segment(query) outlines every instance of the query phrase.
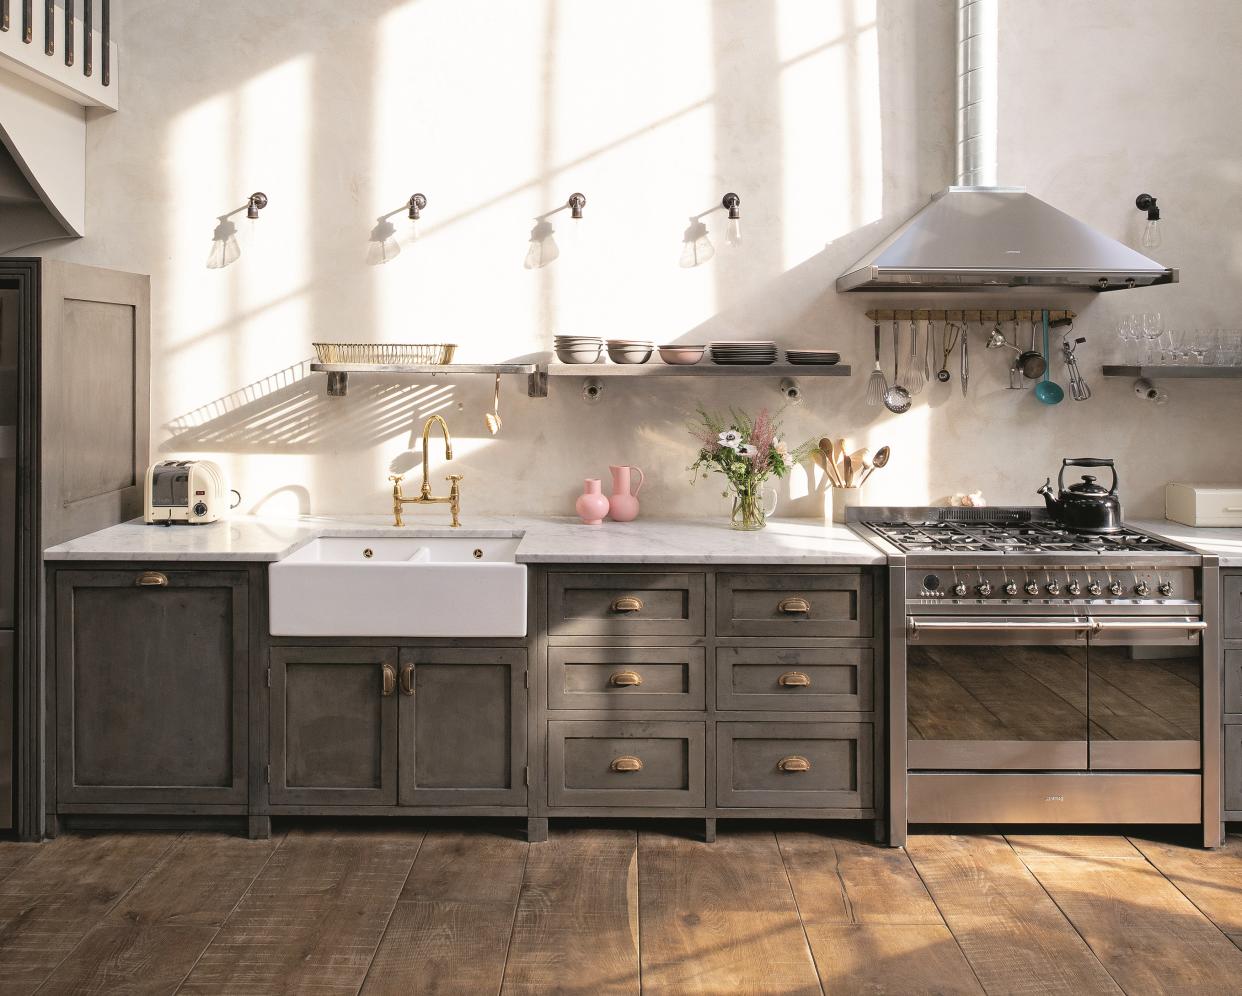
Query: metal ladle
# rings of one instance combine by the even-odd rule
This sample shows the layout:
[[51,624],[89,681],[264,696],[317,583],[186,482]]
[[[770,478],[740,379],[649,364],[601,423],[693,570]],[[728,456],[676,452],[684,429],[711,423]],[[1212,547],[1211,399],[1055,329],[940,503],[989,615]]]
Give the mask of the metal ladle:
[[898,369],[898,364],[900,353],[899,328],[897,320],[893,320],[894,366],[894,382],[885,392],[883,396],[883,403],[890,412],[898,414],[907,412],[912,407],[912,397],[908,390],[897,383]]

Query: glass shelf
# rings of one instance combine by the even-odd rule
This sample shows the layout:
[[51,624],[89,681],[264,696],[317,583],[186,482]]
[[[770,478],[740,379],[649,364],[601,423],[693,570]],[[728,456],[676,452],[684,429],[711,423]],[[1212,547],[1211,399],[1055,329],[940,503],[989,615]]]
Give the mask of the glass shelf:
[[1104,377],[1119,377],[1155,379],[1180,378],[1215,379],[1242,379],[1242,366],[1188,365],[1145,365],[1103,365],[1103,373]]

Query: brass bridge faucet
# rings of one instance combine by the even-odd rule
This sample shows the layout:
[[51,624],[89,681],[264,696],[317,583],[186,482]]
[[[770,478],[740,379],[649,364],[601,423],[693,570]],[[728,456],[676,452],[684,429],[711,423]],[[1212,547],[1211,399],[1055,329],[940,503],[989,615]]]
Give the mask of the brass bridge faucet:
[[446,460],[452,460],[452,443],[447,423],[443,417],[437,414],[429,417],[423,427],[422,442],[422,482],[419,495],[415,497],[404,497],[401,487],[402,475],[394,475],[389,478],[393,483],[393,501],[394,523],[396,527],[403,527],[402,508],[403,504],[449,504],[452,518],[451,527],[459,527],[460,495],[459,483],[463,475],[449,475],[445,478],[452,484],[448,496],[433,496],[429,478],[429,441],[432,425],[438,422],[444,438]]

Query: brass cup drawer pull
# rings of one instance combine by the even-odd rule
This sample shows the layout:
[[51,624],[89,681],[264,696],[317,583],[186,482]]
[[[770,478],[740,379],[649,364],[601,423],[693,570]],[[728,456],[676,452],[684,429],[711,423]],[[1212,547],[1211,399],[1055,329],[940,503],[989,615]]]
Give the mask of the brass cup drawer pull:
[[810,676],[805,673],[797,671],[790,671],[780,675],[778,679],[778,684],[784,687],[809,687],[811,684]]
[[634,772],[643,770],[643,763],[641,759],[635,756],[626,755],[615,758],[610,764],[610,769],[615,772]]
[[414,664],[407,664],[402,667],[400,678],[401,692],[408,697],[414,694]]
[[777,767],[784,772],[805,772],[811,770],[811,763],[805,756],[792,755],[781,759],[778,763]]
[[612,674],[609,679],[609,685],[616,687],[632,687],[641,685],[643,681],[641,674],[631,670],[624,670]]
[[644,604],[642,600],[635,596],[622,596],[617,598],[612,602],[610,607],[612,612],[619,613],[626,613],[639,612],[644,608]]
[[146,571],[141,574],[135,582],[137,586],[147,587],[150,586],[167,586],[169,582],[168,578],[165,574],[155,571]]
[[386,663],[382,665],[382,697],[390,697],[395,693],[397,677],[395,668],[390,664]]
[[802,615],[809,614],[811,610],[811,606],[808,600],[802,597],[795,596],[783,599],[779,602],[777,607],[779,612],[789,615]]

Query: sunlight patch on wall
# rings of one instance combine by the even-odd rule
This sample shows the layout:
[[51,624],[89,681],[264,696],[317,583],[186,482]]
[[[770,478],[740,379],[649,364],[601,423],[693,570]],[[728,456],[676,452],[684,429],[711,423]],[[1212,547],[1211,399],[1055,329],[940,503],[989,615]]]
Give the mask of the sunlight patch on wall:
[[880,217],[883,173],[875,0],[836,4],[810,4],[795,0],[784,0],[778,7],[777,29],[781,76],[784,266],[789,269],[823,250],[825,244]]

